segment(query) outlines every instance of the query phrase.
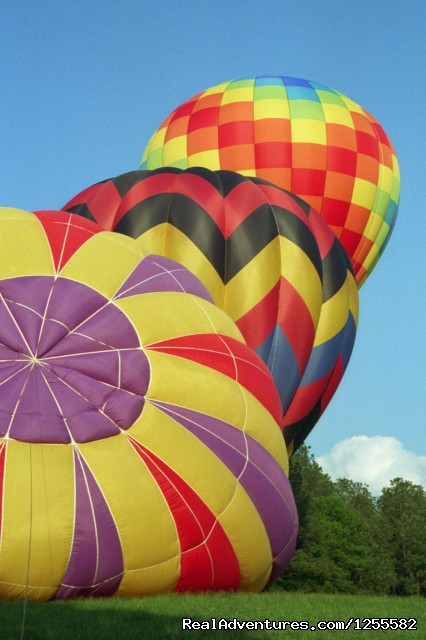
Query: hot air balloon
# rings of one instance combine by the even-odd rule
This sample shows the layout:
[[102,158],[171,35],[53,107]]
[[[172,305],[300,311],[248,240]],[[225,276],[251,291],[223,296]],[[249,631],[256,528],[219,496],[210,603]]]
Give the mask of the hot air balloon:
[[230,171],[212,171],[202,168],[187,169],[165,168],[151,171],[133,171],[88,187],[65,205],[64,209],[96,221],[105,229],[123,233],[136,239],[145,251],[163,255],[179,262],[192,271],[208,289],[215,303],[235,321],[248,345],[258,353],[271,371],[281,399],[286,428],[284,432],[290,454],[301,444],[315,424],[334,392],[348,363],[355,337],[358,313],[357,289],[349,261],[339,241],[315,210],[299,198],[261,179],[249,178]]
[[394,225],[399,199],[399,173],[398,164],[392,144],[381,126],[367,111],[342,94],[317,83],[286,76],[260,76],[222,83],[196,95],[174,110],[154,133],[144,151],[140,169],[154,169],[162,166],[187,167],[203,166],[213,170],[224,169],[266,179],[300,196],[316,209],[327,222],[340,240],[351,260],[357,281],[360,285],[372,270],[384,248]]
[[163,256],[144,256],[137,242],[123,235],[103,231],[93,223],[63,212],[32,213],[4,208],[0,210],[0,480],[0,597],[7,598],[58,599],[79,596],[134,596],[170,591],[220,589],[258,591],[280,574],[294,551],[298,519],[287,475],[287,456],[279,424],[281,405],[270,374],[260,358],[242,340],[241,333],[231,319],[213,303],[203,285],[186,268]]

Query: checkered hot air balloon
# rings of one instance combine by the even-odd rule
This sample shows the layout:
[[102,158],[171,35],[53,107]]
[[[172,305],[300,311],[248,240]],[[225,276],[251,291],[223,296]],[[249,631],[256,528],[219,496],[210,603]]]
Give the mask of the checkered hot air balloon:
[[340,240],[350,257],[357,281],[360,285],[370,273],[384,249],[395,222],[399,198],[399,167],[392,144],[380,124],[363,108],[342,94],[317,83],[286,76],[259,76],[222,83],[199,93],[175,109],[153,134],[144,151],[140,169],[155,169],[162,166],[187,167],[203,166],[213,170],[224,169],[266,179],[300,196],[316,209],[327,222]]

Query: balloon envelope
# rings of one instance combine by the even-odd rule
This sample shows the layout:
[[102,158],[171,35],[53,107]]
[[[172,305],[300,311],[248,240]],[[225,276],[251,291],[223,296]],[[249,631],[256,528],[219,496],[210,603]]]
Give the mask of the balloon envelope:
[[152,171],[133,171],[91,186],[73,198],[64,208],[98,222],[101,226],[136,238],[145,251],[164,255],[178,261],[191,270],[205,285],[216,303],[235,321],[248,345],[258,353],[271,371],[283,405],[286,439],[290,453],[300,445],[313,427],[333,394],[348,363],[355,337],[358,311],[357,289],[348,259],[340,243],[324,221],[312,207],[293,195],[265,181],[226,171],[213,172],[203,168],[188,169],[165,168]]
[[36,215],[16,209],[0,209],[0,392],[0,596],[45,599],[84,596],[137,596],[168,591],[223,589],[259,590],[281,573],[294,551],[298,517],[287,475],[287,455],[279,425],[280,403],[267,367],[242,341],[241,334],[229,317],[212,303],[203,285],[182,266],[162,256],[145,257],[133,239],[103,231],[91,222],[62,212],[44,212]]
[[399,199],[399,172],[397,159],[391,143],[380,124],[363,108],[342,94],[317,83],[286,76],[260,76],[222,83],[196,95],[178,107],[165,119],[146,146],[140,169],[154,169],[161,166],[189,167],[204,166],[213,170],[226,169],[266,179],[300,196],[315,208],[328,223],[344,246],[351,260],[357,282],[362,283],[373,268],[384,248],[394,225]]

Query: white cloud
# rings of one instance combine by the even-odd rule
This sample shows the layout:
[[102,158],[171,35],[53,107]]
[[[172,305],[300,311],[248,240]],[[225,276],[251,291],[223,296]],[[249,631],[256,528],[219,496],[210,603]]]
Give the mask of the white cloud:
[[388,436],[375,436],[371,437],[360,435],[343,440],[337,443],[328,454],[316,457],[316,461],[333,480],[343,477],[369,485],[371,492],[376,495],[380,493],[383,487],[388,486],[391,479],[398,477],[426,487],[426,456],[421,456],[405,449],[403,445],[398,439]]

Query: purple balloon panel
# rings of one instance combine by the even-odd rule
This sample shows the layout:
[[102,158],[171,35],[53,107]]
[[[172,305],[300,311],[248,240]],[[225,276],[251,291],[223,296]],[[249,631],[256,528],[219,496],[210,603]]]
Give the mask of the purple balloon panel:
[[141,413],[150,379],[150,367],[133,326],[124,313],[100,293],[79,282],[54,276],[26,276],[0,281],[0,435],[26,442],[52,443],[86,442],[106,438],[130,427]]

